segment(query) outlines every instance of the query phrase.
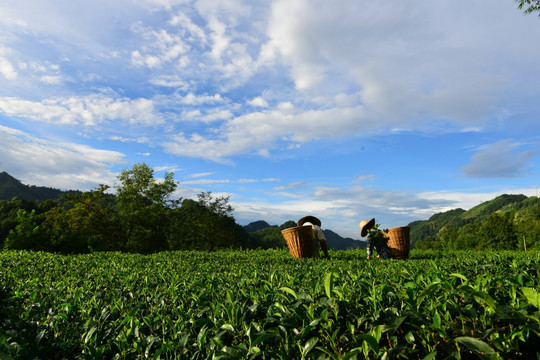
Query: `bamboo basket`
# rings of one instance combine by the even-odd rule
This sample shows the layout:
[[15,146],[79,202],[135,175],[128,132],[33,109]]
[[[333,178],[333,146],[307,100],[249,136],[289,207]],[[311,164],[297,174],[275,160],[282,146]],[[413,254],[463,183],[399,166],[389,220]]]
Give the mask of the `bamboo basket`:
[[291,254],[295,258],[300,258],[315,257],[315,254],[318,249],[315,246],[313,239],[313,234],[311,226],[297,226],[282,230],[281,232],[286,241],[288,247]]
[[408,257],[410,250],[410,227],[396,227],[388,230],[386,234],[389,238],[387,245],[395,259],[405,259]]

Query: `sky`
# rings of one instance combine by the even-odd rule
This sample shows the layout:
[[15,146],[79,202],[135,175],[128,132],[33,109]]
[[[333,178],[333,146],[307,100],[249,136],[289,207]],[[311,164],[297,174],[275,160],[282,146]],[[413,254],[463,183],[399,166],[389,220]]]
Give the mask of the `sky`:
[[25,184],[86,191],[105,183],[114,189],[121,171],[143,162],[152,168],[157,180],[172,172],[179,185],[174,197],[194,200],[200,192],[211,191],[214,196],[228,196],[236,221],[243,225],[262,219],[275,226],[311,214],[321,219],[323,227],[344,236],[360,239],[359,222],[373,218],[385,228],[404,226],[414,220],[425,220],[436,213],[457,208],[468,209],[502,194],[538,195],[540,155],[540,16],[523,14],[513,0],[443,0],[439,1],[391,0],[380,2],[360,0],[92,0],[5,0],[0,3],[0,171],[7,172]]

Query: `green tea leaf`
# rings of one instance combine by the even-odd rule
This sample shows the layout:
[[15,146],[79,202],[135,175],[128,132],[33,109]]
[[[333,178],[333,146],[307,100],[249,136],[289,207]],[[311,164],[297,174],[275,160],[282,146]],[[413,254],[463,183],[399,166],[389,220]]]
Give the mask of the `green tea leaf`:
[[488,293],[484,292],[476,291],[477,292],[473,292],[473,295],[476,300],[480,303],[486,302],[491,308],[496,309],[496,305],[494,300],[493,299]]
[[331,298],[332,296],[333,282],[333,273],[331,272],[327,274],[324,281],[325,291],[328,298]]
[[437,329],[441,329],[441,318],[438,312],[435,312],[435,315],[433,317],[433,326]]
[[429,360],[436,359],[437,351],[434,351],[432,352],[423,358],[422,360]]
[[463,275],[458,273],[452,273],[448,275],[459,278],[463,280],[464,281],[463,285],[466,285],[468,283],[468,279]]
[[295,291],[288,287],[280,287],[279,290],[283,291],[290,294],[296,299],[298,298],[298,297]]
[[91,338],[94,333],[97,329],[96,327],[92,327],[87,333],[84,339],[84,343],[86,344]]
[[470,350],[477,354],[480,358],[488,360],[492,360],[499,359],[499,357],[495,350],[486,343],[478,339],[471,337],[459,337],[455,339],[455,340],[464,345]]
[[357,337],[362,340],[366,343],[367,343],[370,348],[376,353],[378,353],[380,349],[379,346],[378,341],[373,336],[366,334],[362,334]]
[[538,308],[540,308],[540,295],[535,288],[523,287],[521,289],[528,302],[532,305]]
[[304,346],[302,353],[303,357],[305,357],[313,348],[317,343],[318,342],[318,338],[317,337],[313,337],[309,339]]
[[226,330],[232,332],[234,332],[235,331],[233,326],[230,324],[223,324],[221,327],[221,329]]

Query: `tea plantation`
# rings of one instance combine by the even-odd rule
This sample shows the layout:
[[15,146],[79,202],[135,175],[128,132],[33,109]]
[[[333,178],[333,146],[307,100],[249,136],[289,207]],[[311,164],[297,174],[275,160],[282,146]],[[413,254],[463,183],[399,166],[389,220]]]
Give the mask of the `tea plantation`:
[[286,250],[265,250],[214,252],[177,251],[143,255],[106,252],[80,255],[59,255],[41,252],[0,251],[0,359],[361,359],[540,359],[540,252],[446,252],[412,251],[408,260],[366,260],[364,251],[332,251],[332,261],[321,259],[293,259]]

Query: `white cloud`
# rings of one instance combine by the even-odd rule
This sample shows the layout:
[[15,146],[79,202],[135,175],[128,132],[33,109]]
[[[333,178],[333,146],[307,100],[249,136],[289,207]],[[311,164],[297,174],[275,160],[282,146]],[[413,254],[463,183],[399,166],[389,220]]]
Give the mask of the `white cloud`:
[[119,141],[125,143],[132,143],[132,142],[141,144],[150,142],[148,138],[143,136],[135,138],[128,138],[120,136],[111,136],[108,138],[115,141]]
[[[167,152],[183,156],[200,157],[219,162],[226,161],[227,157],[248,152],[256,151],[260,154],[276,147],[278,142],[283,141],[287,143],[303,143],[321,139],[332,139],[338,137],[348,137],[362,131],[366,134],[380,125],[369,121],[365,115],[362,107],[352,108],[333,108],[326,110],[313,110],[305,111],[295,108],[291,103],[283,103],[278,105],[277,109],[251,113],[233,118],[214,130],[208,135],[194,134],[187,136],[182,133],[176,135],[169,141],[164,142],[164,146]],[[329,124],[329,119],[333,120]]]
[[182,90],[184,90],[188,89],[189,85],[186,81],[177,76],[171,76],[163,75],[165,76],[160,76],[156,78],[153,78],[148,81],[153,84],[159,86],[175,88]]
[[19,98],[5,97],[0,97],[0,112],[10,116],[24,118],[36,121],[43,121],[63,125],[77,125],[92,126],[109,120],[119,120],[146,125],[158,124],[163,122],[161,116],[155,112],[152,100],[141,98],[132,100],[124,98],[120,99],[111,98],[101,95],[88,95],[90,96],[48,98],[40,102],[31,101]]
[[540,149],[537,147],[534,149],[517,151],[524,144],[520,144],[507,139],[508,140],[501,140],[495,143],[483,146],[479,152],[473,154],[470,163],[462,167],[461,170],[467,177],[480,178],[510,178],[523,176],[529,162],[540,153]]
[[62,83],[62,77],[58,75],[45,75],[40,77],[39,81],[43,83],[57,85]]
[[63,189],[84,190],[90,190],[101,183],[113,186],[115,174],[109,170],[110,166],[124,163],[124,154],[114,151],[97,149],[86,145],[71,143],[60,143],[34,137],[24,132],[0,125],[0,132],[2,139],[0,146],[0,152],[1,166],[12,175],[29,185],[40,185]]
[[16,79],[18,75],[16,70],[15,69],[15,68],[7,58],[0,56],[0,74],[1,74],[8,80],[12,80]]
[[368,181],[374,181],[376,178],[376,176],[372,174],[364,174],[366,175],[361,175],[352,180],[353,183],[362,183]]
[[206,177],[214,174],[214,172],[205,172],[203,173],[198,173],[187,175],[189,176],[187,177],[194,178]]
[[256,107],[261,107],[265,108],[269,107],[269,105],[267,101],[261,97],[256,97],[249,101],[248,102],[249,105]]
[[196,95],[192,93],[189,93],[182,97],[179,97],[179,101],[187,105],[194,105],[211,104],[222,103],[226,100],[219,94],[215,94],[211,96],[207,95]]

